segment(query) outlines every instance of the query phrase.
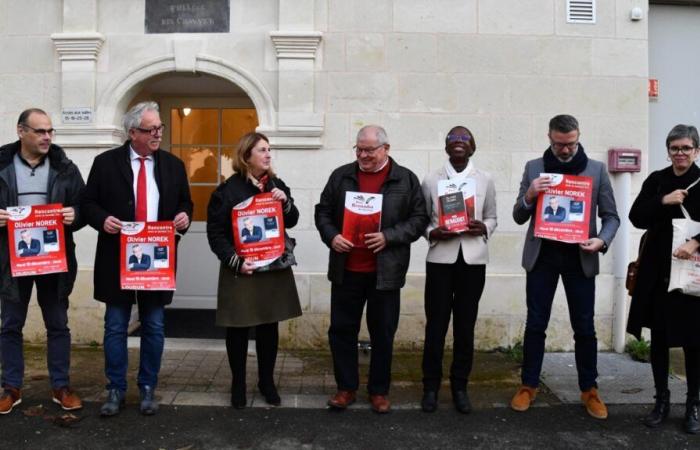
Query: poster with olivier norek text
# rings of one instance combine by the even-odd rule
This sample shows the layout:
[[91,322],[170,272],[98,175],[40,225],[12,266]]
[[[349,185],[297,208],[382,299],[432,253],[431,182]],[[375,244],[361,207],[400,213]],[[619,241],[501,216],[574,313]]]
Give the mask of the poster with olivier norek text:
[[20,206],[6,207],[9,214],[8,227],[8,240],[11,272],[13,277],[36,275],[63,272],[68,271],[65,249],[63,217],[61,204],[46,204],[48,205]]
[[589,239],[590,209],[592,193],[592,177],[547,173],[541,173],[540,176],[550,177],[551,185],[547,190],[539,194],[537,202],[534,233],[536,237],[570,243],[580,243]]
[[121,289],[134,290],[175,290],[176,286],[175,271],[175,229],[172,221],[162,221],[160,222],[123,222],[120,240],[120,281]]

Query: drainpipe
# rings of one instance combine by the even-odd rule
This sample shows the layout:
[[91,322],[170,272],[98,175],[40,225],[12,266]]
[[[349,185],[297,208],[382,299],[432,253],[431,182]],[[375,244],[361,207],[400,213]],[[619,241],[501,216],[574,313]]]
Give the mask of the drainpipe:
[[613,333],[613,348],[616,353],[624,353],[626,339],[626,330],[628,294],[625,286],[627,269],[630,259],[630,226],[628,215],[631,205],[631,173],[627,172],[614,174],[616,199],[618,213],[620,217],[620,226],[616,235],[613,247],[614,271]]

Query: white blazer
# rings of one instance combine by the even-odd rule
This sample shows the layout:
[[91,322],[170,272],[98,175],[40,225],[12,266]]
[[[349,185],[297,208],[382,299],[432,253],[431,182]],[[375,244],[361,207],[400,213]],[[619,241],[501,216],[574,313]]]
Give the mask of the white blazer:
[[464,260],[467,264],[475,265],[480,264],[487,264],[489,259],[487,241],[494,231],[497,225],[496,191],[492,176],[487,172],[474,168],[466,178],[476,179],[476,219],[485,223],[487,230],[487,236],[473,236],[466,234],[445,241],[429,241],[430,232],[439,226],[437,185],[438,181],[448,179],[444,166],[425,177],[422,184],[422,189],[431,221],[424,235],[428,240],[430,245],[426,260],[432,263],[452,264],[456,262],[461,247]]

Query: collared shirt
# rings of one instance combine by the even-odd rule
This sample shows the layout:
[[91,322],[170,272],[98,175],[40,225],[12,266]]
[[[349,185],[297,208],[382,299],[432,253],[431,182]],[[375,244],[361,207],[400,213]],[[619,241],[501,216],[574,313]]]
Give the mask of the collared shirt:
[[[154,175],[154,159],[152,155],[146,157],[145,163],[147,186],[147,221],[158,221],[159,190]],[[130,145],[130,158],[133,175],[133,185],[134,199],[138,199],[137,192],[137,187],[138,179],[141,163],[138,155]],[[134,209],[136,206],[134,203]]]

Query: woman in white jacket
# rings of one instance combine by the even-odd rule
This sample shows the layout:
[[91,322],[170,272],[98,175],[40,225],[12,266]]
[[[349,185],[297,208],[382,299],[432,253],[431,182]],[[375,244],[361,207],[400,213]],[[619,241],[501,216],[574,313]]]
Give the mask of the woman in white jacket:
[[[474,328],[478,311],[478,305],[485,283],[485,266],[488,261],[488,240],[497,226],[496,197],[495,185],[490,174],[475,167],[471,159],[476,149],[474,137],[466,127],[458,126],[450,130],[445,141],[445,150],[449,158],[445,165],[425,178],[422,187],[431,221],[425,233],[430,245],[426,262],[425,308],[426,316],[425,344],[422,364],[424,393],[421,405],[424,412],[434,412],[437,407],[437,395],[442,379],[442,365],[445,338],[452,315],[453,323],[453,359],[450,371],[450,380],[453,403],[460,413],[470,413],[471,406],[467,392],[467,385],[472,366],[474,341]],[[465,231],[451,231],[444,225],[440,225],[440,200],[438,194],[438,184],[475,186],[475,203],[466,198],[469,228]]]

